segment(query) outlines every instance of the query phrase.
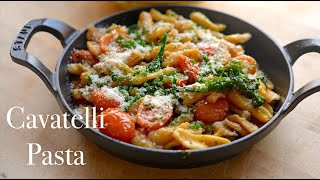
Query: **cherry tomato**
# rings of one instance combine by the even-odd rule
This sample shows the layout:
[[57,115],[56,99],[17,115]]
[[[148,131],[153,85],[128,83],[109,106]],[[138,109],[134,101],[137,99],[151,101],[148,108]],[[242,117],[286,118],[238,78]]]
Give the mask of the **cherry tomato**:
[[103,53],[107,52],[109,48],[109,44],[116,39],[118,35],[113,31],[110,33],[108,33],[101,37],[99,41],[100,48],[102,53]]
[[[100,132],[118,140],[126,142],[130,142],[131,140],[134,136],[135,128],[135,124],[134,124],[130,115],[117,108],[109,108],[101,113],[101,114],[97,116],[97,125],[99,129]],[[100,124],[101,122],[103,118],[103,126],[102,128]]]
[[[137,115],[137,122],[141,127],[146,128],[150,131],[153,130],[158,129],[164,126],[170,119],[173,113],[173,107],[171,103],[167,101],[160,99],[155,98],[157,97],[151,97],[145,96],[143,102],[139,105]],[[159,106],[156,105],[151,102],[154,101],[161,102]]]
[[189,59],[188,57],[181,55],[179,55],[177,56],[178,60],[178,64],[179,66],[183,71],[185,73],[189,76],[189,81],[187,81],[191,84],[195,82],[197,78],[198,74],[198,67],[197,69]]
[[216,121],[220,121],[226,118],[227,115],[229,110],[229,106],[227,100],[224,98],[220,98],[214,103],[210,103],[206,101],[203,100],[196,103],[195,108],[195,117],[196,119],[204,122],[205,123],[212,123]]
[[120,103],[117,99],[119,98],[113,95],[108,96],[106,93],[109,93],[103,90],[96,90],[93,94],[93,103],[99,111],[102,107],[104,111],[105,110],[109,108],[115,108],[119,107]]
[[86,50],[78,50],[72,54],[72,62],[75,63],[87,62],[88,64],[92,66],[100,61],[99,60],[99,59],[88,51]]
[[241,55],[236,57],[235,58],[235,59],[240,60],[242,60],[244,65],[244,67],[248,69],[248,73],[251,74],[255,74],[256,72],[256,68],[257,64],[255,59],[250,56],[246,55]]

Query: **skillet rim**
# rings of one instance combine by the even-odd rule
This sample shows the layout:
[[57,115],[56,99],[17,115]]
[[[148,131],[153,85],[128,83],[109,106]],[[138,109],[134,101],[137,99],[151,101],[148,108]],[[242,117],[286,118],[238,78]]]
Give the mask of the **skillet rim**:
[[[213,14],[220,14],[224,16],[228,16],[241,23],[251,27],[256,30],[263,35],[275,45],[282,54],[283,58],[286,62],[289,73],[290,82],[286,96],[282,96],[280,97],[285,98],[282,105],[273,117],[273,118],[266,123],[256,131],[238,139],[226,144],[206,148],[202,149],[186,150],[173,150],[155,149],[138,146],[133,144],[120,141],[110,137],[92,128],[80,128],[91,132],[113,143],[117,143],[128,148],[130,148],[141,151],[149,151],[155,153],[171,154],[192,153],[192,154],[199,153],[206,151],[212,151],[219,150],[227,148],[231,148],[237,145],[240,145],[246,141],[248,141],[262,133],[270,127],[274,123],[279,121],[273,129],[261,138],[266,137],[278,124],[286,114],[285,113],[286,107],[288,107],[292,98],[292,94],[294,81],[292,67],[289,62],[290,57],[283,47],[279,45],[276,41],[263,31],[258,28],[250,23],[232,15],[228,14],[215,10],[192,5],[170,4],[165,5],[158,5],[144,6],[131,9],[127,10],[123,10],[101,18],[95,21],[88,24],[87,26],[80,30],[76,31],[77,34],[74,36],[64,48],[59,57],[55,68],[56,72],[54,77],[54,81],[56,86],[56,96],[59,102],[70,115],[74,116],[76,114],[74,112],[64,97],[60,85],[60,78],[61,64],[66,53],[71,50],[70,47],[81,35],[87,31],[89,25],[96,25],[111,18],[124,14],[137,11],[142,11],[146,9],[155,8],[168,8],[173,7],[182,8],[186,7],[189,8],[193,8],[203,12],[204,11],[208,11]],[[261,139],[256,142],[249,142],[249,144],[253,145],[260,141]],[[78,122],[82,125],[85,126],[84,122],[79,120]]]

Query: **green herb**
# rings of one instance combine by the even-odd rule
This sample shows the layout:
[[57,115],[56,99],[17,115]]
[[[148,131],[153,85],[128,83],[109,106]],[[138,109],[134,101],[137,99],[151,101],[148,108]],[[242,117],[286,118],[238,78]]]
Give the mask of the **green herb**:
[[199,62],[193,59],[190,59],[190,61],[194,64],[198,64]]
[[132,39],[127,40],[122,36],[120,36],[120,40],[119,38],[118,43],[123,47],[128,49],[132,49],[136,48],[136,42]]
[[208,62],[210,60],[209,56],[203,54],[202,57],[205,62]]
[[162,42],[162,44],[159,52],[157,56],[147,67],[148,72],[153,72],[157,71],[161,69],[161,65],[163,61],[163,55],[166,43],[167,35],[166,33],[165,33],[161,40]]
[[138,28],[137,25],[138,24],[134,24],[129,26],[128,27],[128,32],[129,34],[134,33],[136,33]]
[[245,73],[243,63],[242,61],[233,60],[227,66],[217,68],[215,76],[211,79],[207,80],[202,78],[198,79],[204,83],[200,86],[197,86],[190,91],[205,92],[221,92],[229,90],[233,88],[237,89],[241,92],[245,92],[245,94],[248,98],[252,99],[252,104],[256,107],[261,106],[265,102],[265,98],[260,95],[257,91],[260,83],[259,81],[262,77],[250,75]]
[[194,122],[190,124],[189,127],[190,128],[196,130],[197,130],[202,127],[203,123],[198,122]]
[[137,36],[135,40],[137,43],[144,47],[147,45],[146,41],[142,39],[142,35],[141,34],[137,34]]

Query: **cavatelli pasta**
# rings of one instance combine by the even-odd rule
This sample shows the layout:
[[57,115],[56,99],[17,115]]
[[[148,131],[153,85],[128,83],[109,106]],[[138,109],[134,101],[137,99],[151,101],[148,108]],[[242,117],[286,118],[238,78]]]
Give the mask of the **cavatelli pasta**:
[[[251,39],[251,34],[247,32],[237,32],[235,28],[233,34],[223,34],[226,25],[211,18],[200,12],[193,12],[189,15],[189,19],[169,9],[163,12],[153,9],[139,13],[137,24],[127,25],[112,24],[107,27],[89,27],[86,36],[86,49],[75,50],[71,57],[67,70],[72,76],[74,80],[71,87],[71,95],[76,106],[75,112],[84,113],[84,107],[95,107],[99,110],[96,113],[98,121],[102,121],[103,117],[114,124],[100,123],[105,126],[95,129],[113,138],[139,146],[158,149],[199,149],[222,145],[245,136],[256,131],[273,117],[275,102],[280,100],[280,95],[276,93],[274,85],[258,68],[259,60],[246,54],[242,45]],[[90,111],[91,125],[94,113]]]

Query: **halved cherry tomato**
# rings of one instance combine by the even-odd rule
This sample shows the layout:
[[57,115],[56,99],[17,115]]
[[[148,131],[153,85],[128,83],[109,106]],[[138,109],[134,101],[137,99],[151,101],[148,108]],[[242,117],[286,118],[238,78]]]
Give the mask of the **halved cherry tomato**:
[[177,55],[178,64],[179,66],[183,71],[185,73],[189,76],[189,81],[187,81],[191,84],[195,82],[197,78],[198,74],[198,68],[195,67],[188,57],[181,55]]
[[[109,108],[101,113],[101,114],[97,116],[97,125],[99,129],[100,132],[118,140],[126,142],[130,142],[131,140],[134,136],[135,128],[135,124],[134,124],[130,115],[117,108]],[[100,127],[101,125],[100,126],[102,119],[103,121],[103,127]]]
[[220,98],[214,103],[210,103],[204,100],[202,100],[196,103],[195,108],[195,117],[196,119],[204,122],[205,123],[212,123],[216,121],[220,121],[226,118],[227,115],[229,110],[229,105],[226,99],[224,98]]
[[[137,115],[137,122],[141,127],[146,128],[150,131],[153,130],[158,129],[164,126],[170,119],[173,113],[173,107],[171,103],[162,99],[157,99],[157,97],[145,96],[143,102],[139,105]],[[159,105],[156,105],[151,102],[154,101],[159,102]]]
[[109,48],[109,44],[113,41],[118,37],[117,33],[115,31],[111,31],[113,32],[108,33],[101,37],[99,43],[102,54],[103,53],[107,52]]
[[119,107],[120,103],[117,99],[118,99],[118,97],[112,96],[105,96],[107,95],[105,91],[103,90],[96,90],[93,94],[93,103],[99,111],[102,107],[104,111],[105,110],[109,108],[115,108]]
[[248,73],[251,74],[255,74],[256,72],[256,68],[257,64],[255,59],[250,56],[246,55],[242,55],[235,57],[235,59],[240,60],[242,60],[245,68],[248,69]]
[[74,63],[78,63],[85,62],[90,63],[88,64],[92,66],[100,61],[99,60],[99,59],[88,51],[86,50],[78,50],[72,54],[72,62]]

